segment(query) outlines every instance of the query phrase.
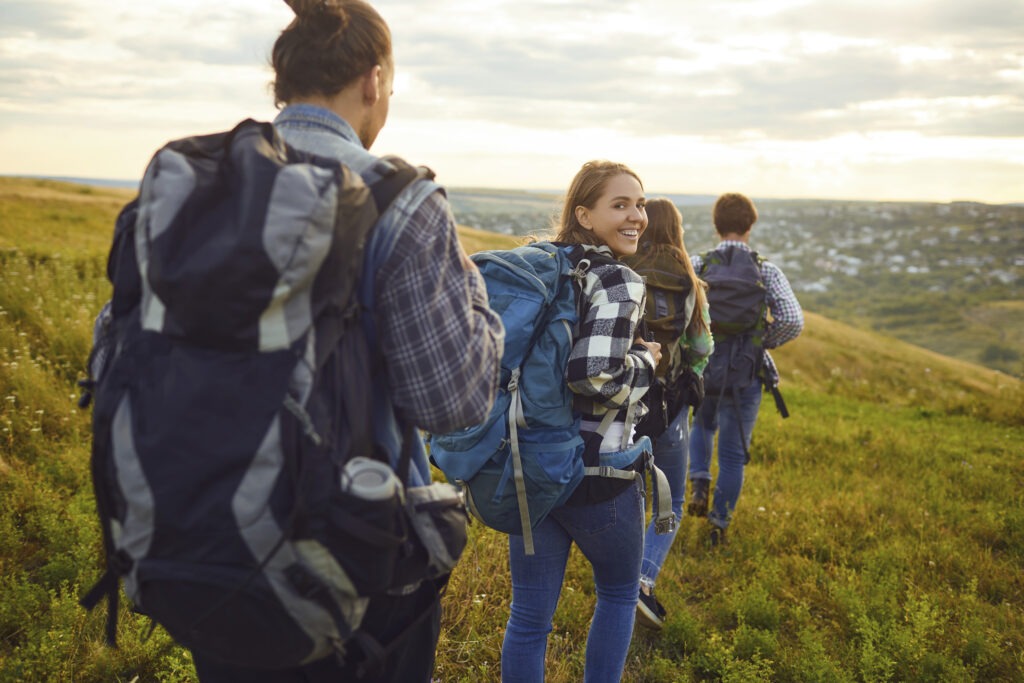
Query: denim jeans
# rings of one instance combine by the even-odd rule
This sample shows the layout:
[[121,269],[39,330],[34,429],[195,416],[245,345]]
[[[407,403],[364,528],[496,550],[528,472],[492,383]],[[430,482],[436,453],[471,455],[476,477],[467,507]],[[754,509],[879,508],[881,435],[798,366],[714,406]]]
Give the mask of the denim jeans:
[[639,583],[644,515],[644,503],[639,480],[612,499],[588,506],[557,508],[533,530],[536,555],[525,555],[522,536],[510,535],[509,542],[512,595],[511,611],[502,648],[502,682],[543,682],[547,641],[562,586],[571,547],[574,542],[592,566],[596,590],[596,607],[587,639],[584,682],[589,683],[617,683],[621,679],[632,634]]
[[762,395],[762,388],[759,383],[739,392],[739,409],[728,392],[719,399],[718,395],[705,397],[694,418],[690,439],[690,457],[689,474],[691,480],[711,480],[710,464],[715,434],[718,431],[718,477],[715,487],[712,507],[709,514],[709,522],[721,528],[728,528],[742,489],[746,459],[740,425],[748,448],[757,417]]
[[658,574],[675,538],[679,523],[682,519],[682,510],[684,501],[687,470],[689,426],[689,410],[687,406],[660,436],[654,441],[653,451],[655,464],[666,475],[671,491],[671,507],[676,516],[677,524],[676,529],[667,534],[656,534],[654,520],[652,519],[645,533],[642,565],[641,570],[641,583],[650,587],[654,586]]

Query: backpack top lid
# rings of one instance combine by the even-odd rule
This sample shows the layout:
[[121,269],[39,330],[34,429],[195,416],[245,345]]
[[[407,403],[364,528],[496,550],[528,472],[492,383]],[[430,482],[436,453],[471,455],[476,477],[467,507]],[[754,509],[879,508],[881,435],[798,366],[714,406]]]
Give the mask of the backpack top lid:
[[709,251],[701,255],[702,263],[699,275],[709,285],[707,295],[711,321],[711,329],[717,343],[721,337],[740,334],[764,328],[767,314],[766,287],[761,274],[761,257],[755,252],[733,245]]
[[[360,272],[362,247],[377,215],[369,190],[359,177],[339,162],[306,154],[284,145],[270,124],[245,121],[229,134],[194,137],[169,143],[155,155],[143,179],[140,191],[136,249],[143,286],[141,316],[143,328],[190,340],[209,348],[268,351],[287,348],[298,340],[325,307],[349,305]],[[343,220],[346,245],[335,240]],[[331,274],[336,269],[347,274],[340,278]]]

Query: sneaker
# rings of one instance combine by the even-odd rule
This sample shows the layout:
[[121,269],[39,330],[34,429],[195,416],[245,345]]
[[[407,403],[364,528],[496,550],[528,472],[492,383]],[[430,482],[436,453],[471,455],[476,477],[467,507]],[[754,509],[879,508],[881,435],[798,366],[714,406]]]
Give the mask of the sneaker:
[[662,627],[667,613],[665,609],[655,597],[652,590],[651,594],[647,594],[640,590],[637,605],[637,616],[640,624],[659,631]]
[[701,517],[707,517],[709,506],[709,487],[710,481],[706,479],[691,479],[691,495],[690,500],[687,506],[687,512],[690,516]]
[[726,533],[726,529],[711,524],[711,528],[709,534],[709,540],[711,547],[717,547],[721,545],[725,545],[727,542]]

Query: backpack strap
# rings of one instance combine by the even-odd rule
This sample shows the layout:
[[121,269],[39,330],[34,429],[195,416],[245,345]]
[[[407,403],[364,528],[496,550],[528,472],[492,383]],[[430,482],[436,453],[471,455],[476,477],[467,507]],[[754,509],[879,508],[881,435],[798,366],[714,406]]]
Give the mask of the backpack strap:
[[436,177],[432,170],[424,166],[414,166],[398,156],[388,156],[383,158],[363,177],[369,186],[377,207],[378,215],[383,215],[389,207],[402,191],[414,181],[420,179],[432,180]]
[[528,556],[535,553],[530,520],[524,472],[518,434],[518,429],[526,426],[518,383],[521,372],[520,368],[516,368],[512,371],[508,386],[511,396],[508,421],[510,440],[510,447],[513,469],[513,478],[515,487],[521,526],[523,533],[525,552]]
[[788,409],[780,392],[777,386],[766,387],[772,395],[777,409],[783,419],[788,418],[789,414]]
[[[761,371],[762,374],[761,378],[764,385],[765,389],[771,393],[777,410],[783,419],[789,418],[789,412],[782,395],[777,386],[770,386],[764,379],[765,364],[762,364]],[[765,306],[765,312],[754,331],[758,334],[763,335],[767,327],[767,303]],[[763,264],[768,260],[755,251],[750,251],[751,255],[758,267],[759,271],[763,268]],[[762,353],[767,353],[767,349],[762,349]],[[749,452],[747,452],[747,459],[749,463]]]
[[[675,529],[678,521],[670,506],[671,490],[667,479],[662,470],[655,465],[651,441],[648,436],[643,436],[633,446],[614,453],[605,454],[601,460],[605,463],[595,467],[584,467],[584,476],[596,476],[608,478],[629,480],[638,479],[643,484],[646,472],[650,471],[652,486],[652,511],[656,534],[669,533]],[[634,470],[622,470],[618,461],[623,465],[639,461],[641,466]]]
[[[375,296],[375,275],[391,255],[403,226],[391,224],[389,234],[376,236],[382,217],[397,198],[410,184],[419,179],[433,179],[434,173],[425,167],[415,167],[397,157],[388,157],[381,160],[363,175],[372,194],[377,210],[378,217],[366,238],[366,248],[360,266],[362,270],[359,294],[353,293],[350,310],[359,320],[350,318],[349,322],[362,327],[359,334],[349,335],[350,339],[342,339],[343,328],[332,330],[334,338],[331,348],[340,341],[347,347],[339,355],[342,376],[349,379],[342,384],[341,390],[348,417],[351,447],[356,453],[371,454],[375,452],[373,430],[373,394],[372,369],[381,363],[372,306]],[[408,484],[409,462],[405,462],[399,475],[404,486]]]

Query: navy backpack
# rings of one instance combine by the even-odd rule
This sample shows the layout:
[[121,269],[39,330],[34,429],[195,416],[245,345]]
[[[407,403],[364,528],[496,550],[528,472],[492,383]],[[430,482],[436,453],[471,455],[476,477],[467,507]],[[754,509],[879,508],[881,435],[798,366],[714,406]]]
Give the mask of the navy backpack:
[[[345,660],[356,643],[364,654],[386,655],[388,649],[358,628],[374,595],[406,593],[425,581],[443,582],[464,548],[467,517],[460,493],[451,485],[408,486],[409,448],[394,469],[371,437],[375,388],[370,368],[381,367],[371,332],[372,313],[360,299],[365,248],[378,217],[404,187],[429,175],[394,158],[380,161],[372,187],[341,163],[299,152],[283,142],[271,124],[246,120],[230,132],[175,141],[164,146],[149,163],[138,197],[119,216],[108,268],[114,296],[98,320],[88,386],[94,401],[92,475],[105,546],[106,572],[82,602],[89,609],[108,597],[108,641],[113,643],[121,582],[135,609],[163,626],[178,643],[225,664],[259,668],[292,667],[333,654]],[[383,252],[367,260],[367,280],[388,255]],[[405,426],[407,445],[419,435]]]
[[[756,384],[764,385],[764,338],[767,322],[766,287],[761,274],[762,259],[757,253],[732,246],[703,253],[698,276],[709,284],[707,295],[715,347],[703,374],[705,394],[720,399],[727,394],[738,407],[740,391]],[[788,417],[788,412],[777,387],[766,387],[772,392],[782,417]],[[747,438],[740,423],[741,437],[746,451]]]

